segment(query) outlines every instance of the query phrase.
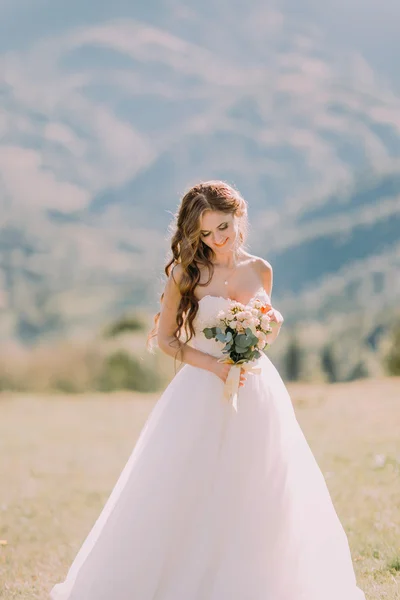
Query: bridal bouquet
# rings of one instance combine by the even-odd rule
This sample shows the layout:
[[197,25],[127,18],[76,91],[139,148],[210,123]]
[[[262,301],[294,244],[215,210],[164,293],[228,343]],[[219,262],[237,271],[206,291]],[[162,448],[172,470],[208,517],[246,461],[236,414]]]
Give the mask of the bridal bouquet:
[[272,331],[271,322],[267,313],[271,309],[271,305],[263,303],[261,299],[254,299],[247,305],[232,300],[227,309],[219,312],[217,316],[217,323],[212,327],[207,327],[202,330],[207,339],[214,339],[223,344],[222,353],[228,355],[218,360],[231,364],[237,368],[231,368],[224,389],[224,396],[232,399],[233,406],[237,412],[237,396],[240,378],[240,372],[242,368],[250,373],[259,373],[261,369],[256,366],[256,362],[261,356],[261,351],[268,347],[267,336]]

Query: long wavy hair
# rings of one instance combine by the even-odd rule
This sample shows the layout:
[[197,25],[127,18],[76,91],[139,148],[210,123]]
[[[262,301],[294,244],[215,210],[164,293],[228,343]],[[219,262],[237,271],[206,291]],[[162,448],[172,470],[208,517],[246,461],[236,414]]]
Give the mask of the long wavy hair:
[[[201,218],[205,211],[217,211],[235,215],[238,219],[238,231],[237,246],[243,246],[247,238],[248,223],[247,210],[247,203],[236,189],[227,183],[219,180],[210,180],[191,187],[183,196],[180,203],[171,228],[171,247],[172,255],[165,267],[165,275],[169,278],[175,265],[180,264],[182,269],[182,276],[179,282],[179,288],[181,297],[176,316],[176,328],[173,335],[175,339],[181,342],[181,337],[185,337],[184,345],[188,343],[195,334],[193,323],[198,311],[198,301],[194,294],[196,286],[207,286],[212,278],[214,270],[213,260],[215,256],[214,251],[201,239]],[[160,312],[154,316],[154,327],[149,333],[147,339],[147,347],[151,352],[154,345],[152,341],[157,335]],[[208,280],[204,283],[200,283],[202,269],[208,269]],[[160,300],[161,305],[164,297],[164,292]],[[178,344],[178,354],[181,344]]]

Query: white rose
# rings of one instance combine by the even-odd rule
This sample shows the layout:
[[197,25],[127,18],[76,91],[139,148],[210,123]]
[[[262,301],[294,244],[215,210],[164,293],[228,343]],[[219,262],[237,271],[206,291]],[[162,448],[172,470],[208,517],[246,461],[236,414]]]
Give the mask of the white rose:
[[236,316],[237,320],[242,321],[246,319],[246,315],[245,311],[241,311],[236,314]]
[[256,335],[257,331],[257,324],[253,321],[255,320],[251,321],[250,326],[249,326],[253,334]]
[[268,316],[267,315],[263,315],[261,319],[261,325],[263,329],[268,329],[270,326],[270,320]]
[[260,331],[257,331],[256,334],[255,334],[259,341],[260,342],[266,342],[267,338],[267,336],[264,332]]

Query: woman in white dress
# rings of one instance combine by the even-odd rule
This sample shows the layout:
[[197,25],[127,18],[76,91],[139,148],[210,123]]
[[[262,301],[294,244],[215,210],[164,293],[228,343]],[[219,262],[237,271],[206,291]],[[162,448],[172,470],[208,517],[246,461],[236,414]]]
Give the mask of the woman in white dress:
[[[131,455],[101,513],[74,560],[64,582],[56,585],[51,592],[51,600],[366,600],[363,593],[357,586],[347,537],[335,511],[326,483],[297,421],[287,389],[267,355],[262,353],[258,375],[241,372],[236,411],[222,394],[231,366],[218,361],[221,356],[221,344],[201,332],[232,299],[247,304],[257,297],[270,306],[273,276],[270,263],[245,251],[247,207],[239,192],[222,181],[208,181],[192,187],[181,199],[171,243],[172,257],[166,268],[167,280],[152,336],[162,350],[185,363],[161,395],[146,422]],[[276,325],[267,342],[274,343],[283,321],[282,315],[271,306],[269,314]]]

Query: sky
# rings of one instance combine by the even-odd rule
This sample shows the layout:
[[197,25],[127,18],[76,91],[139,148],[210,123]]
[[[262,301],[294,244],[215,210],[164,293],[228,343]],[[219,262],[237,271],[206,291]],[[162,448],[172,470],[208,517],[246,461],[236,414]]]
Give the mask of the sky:
[[[227,1],[197,3],[162,0],[140,4],[125,0],[110,2],[87,0],[0,0],[0,134],[0,172],[3,203],[36,211],[53,208],[65,212],[85,209],[102,192],[125,185],[158,161],[168,151],[176,162],[178,142],[183,147],[197,136],[227,135],[242,139],[236,152],[232,143],[232,171],[243,169],[247,177],[260,177],[261,170],[271,174],[271,188],[285,206],[291,199],[294,206],[317,185],[319,194],[326,193],[339,181],[344,185],[351,179],[352,171],[385,166],[398,157],[400,130],[400,73],[396,67],[400,44],[397,28],[400,16],[400,4],[389,0],[379,5],[371,0],[251,2]],[[253,153],[242,145],[244,137],[266,150],[258,165]],[[288,179],[299,180],[295,190],[286,183]],[[200,156],[206,172],[208,157]],[[211,160],[223,160],[224,150]]]

